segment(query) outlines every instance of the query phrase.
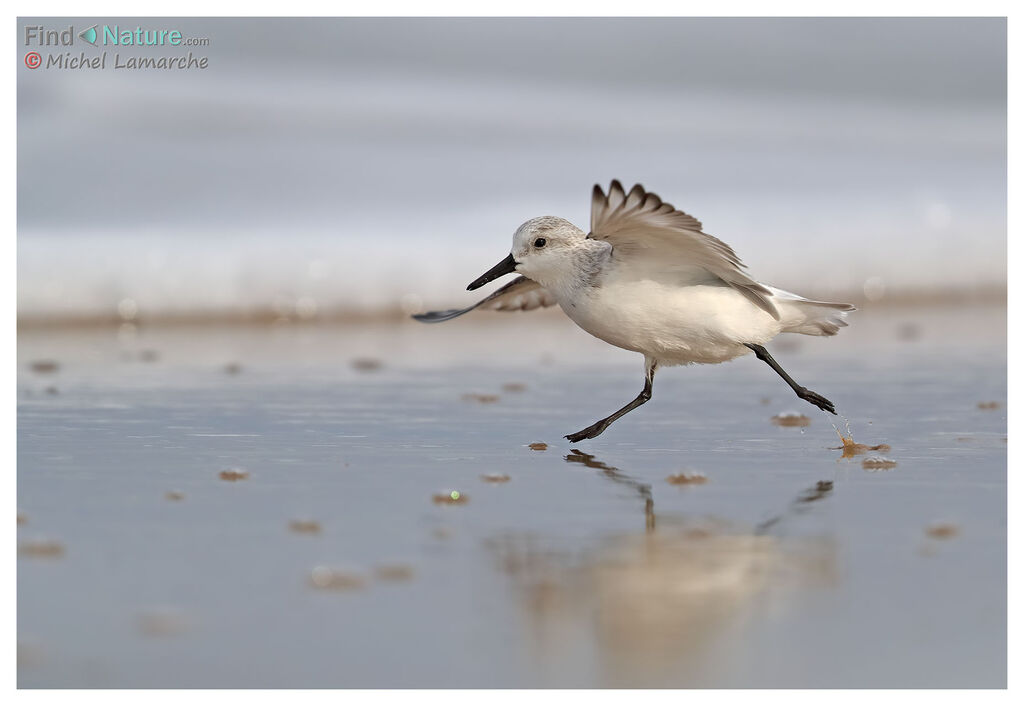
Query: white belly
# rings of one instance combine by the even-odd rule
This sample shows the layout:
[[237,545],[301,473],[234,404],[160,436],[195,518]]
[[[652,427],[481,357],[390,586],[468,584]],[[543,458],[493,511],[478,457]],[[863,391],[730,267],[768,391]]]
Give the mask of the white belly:
[[662,366],[695,363],[720,363],[751,352],[744,344],[764,344],[780,332],[783,325],[732,287],[707,285],[678,287],[647,280],[620,282],[609,282],[603,286],[584,290],[572,301],[560,303],[565,313],[587,332],[615,346],[643,353],[657,359]]

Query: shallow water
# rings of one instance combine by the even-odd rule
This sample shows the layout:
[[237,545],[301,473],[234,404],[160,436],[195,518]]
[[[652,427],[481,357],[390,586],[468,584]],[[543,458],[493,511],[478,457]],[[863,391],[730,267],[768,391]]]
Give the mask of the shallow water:
[[[20,686],[170,687],[659,686],[997,687],[1006,685],[1006,309],[865,310],[835,340],[792,338],[769,348],[795,379],[835,401],[858,442],[892,449],[845,457],[831,417],[797,400],[771,370],[751,357],[720,366],[661,370],[652,402],[620,420],[599,439],[572,445],[562,438],[633,399],[642,384],[642,360],[591,339],[555,316],[482,315],[441,326],[300,327],[23,331],[19,336],[18,419],[18,630]],[[792,411],[811,418],[807,427],[779,427],[771,418]],[[896,467],[866,471],[863,459],[891,457]],[[249,475],[226,481],[219,474],[231,468]]]

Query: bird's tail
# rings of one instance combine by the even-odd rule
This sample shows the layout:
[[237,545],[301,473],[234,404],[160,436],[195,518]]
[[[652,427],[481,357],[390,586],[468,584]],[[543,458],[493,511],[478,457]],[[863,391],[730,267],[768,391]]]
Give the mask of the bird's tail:
[[807,335],[826,336],[836,335],[841,327],[847,326],[846,313],[857,310],[852,304],[817,301],[807,299],[786,291],[770,287],[775,302],[780,310],[783,332],[799,333]]

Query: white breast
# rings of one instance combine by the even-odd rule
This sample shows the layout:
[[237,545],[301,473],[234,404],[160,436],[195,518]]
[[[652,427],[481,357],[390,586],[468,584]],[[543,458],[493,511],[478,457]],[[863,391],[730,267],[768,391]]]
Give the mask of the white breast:
[[751,352],[744,343],[764,344],[781,331],[782,325],[732,287],[707,284],[686,286],[670,285],[648,280],[632,280],[608,278],[599,286],[581,290],[571,301],[559,302],[566,314],[588,333],[615,346],[653,356],[663,365],[722,362]]

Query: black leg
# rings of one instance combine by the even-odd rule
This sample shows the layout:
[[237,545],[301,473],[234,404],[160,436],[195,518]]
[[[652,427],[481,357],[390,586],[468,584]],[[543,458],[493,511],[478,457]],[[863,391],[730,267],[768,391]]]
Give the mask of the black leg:
[[651,399],[654,373],[657,367],[656,361],[646,360],[647,372],[643,389],[635,399],[614,413],[605,418],[578,432],[566,436],[564,437],[572,442],[595,438],[605,431],[612,423],[634,409],[644,404]]
[[798,397],[834,415],[836,414],[833,403],[824,397],[798,384],[788,375],[763,346],[755,344],[743,344],[755,352],[757,358],[765,362],[789,384]]

